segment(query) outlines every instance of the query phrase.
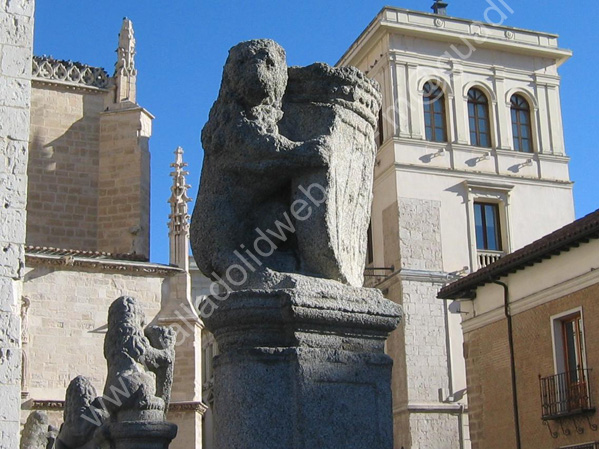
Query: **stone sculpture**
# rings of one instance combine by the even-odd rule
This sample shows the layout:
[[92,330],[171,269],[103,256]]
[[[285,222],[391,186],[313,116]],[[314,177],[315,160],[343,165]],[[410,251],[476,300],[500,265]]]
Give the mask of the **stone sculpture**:
[[354,68],[334,68],[319,63],[306,67],[287,67],[285,51],[271,40],[254,40],[232,47],[224,69],[221,89],[201,136],[205,152],[200,189],[191,236],[194,255],[200,269],[211,278],[227,278],[234,290],[268,285],[274,287],[292,286],[298,274],[334,280],[353,286],[362,286],[366,246],[365,237],[369,220],[375,151],[374,131],[381,100],[377,85]]
[[384,341],[399,322],[402,310],[374,289],[362,288],[375,152],[374,132],[381,100],[377,85],[354,68],[335,68],[319,63],[304,67],[287,67],[284,49],[271,40],[253,40],[233,47],[225,64],[221,88],[201,137],[205,152],[199,193],[191,224],[191,245],[199,268],[221,286],[199,306],[205,325],[214,334],[220,353],[214,360],[214,404],[216,449],[312,447],[322,449],[392,449],[391,395],[390,390],[391,360],[384,352]]
[[108,328],[104,343],[104,355],[107,361],[108,371],[103,397],[113,397],[115,389],[124,389],[131,394],[126,398],[122,398],[120,405],[104,400],[108,412],[119,421],[130,421],[136,419],[163,420],[167,409],[172,382],[174,358],[175,333],[172,328],[156,326],[146,326],[146,320],[142,307],[133,297],[120,297],[110,305],[108,316]]
[[[104,355],[107,361],[107,377],[102,397],[96,397],[96,390],[88,379],[80,375],[72,380],[67,389],[63,422],[56,441],[56,449],[96,449],[109,442],[111,448],[129,448],[134,434],[141,443],[153,440],[164,442],[164,449],[176,434],[176,426],[164,422],[170,398],[175,352],[175,332],[171,327],[146,326],[146,318],[140,305],[134,298],[123,296],[114,301],[109,308],[107,332],[104,343]],[[129,441],[123,447],[122,440]]]
[[83,376],[77,376],[70,383],[66,391],[65,404],[65,408],[63,414],[63,422],[56,443],[56,449],[72,449],[76,448],[87,449],[94,449],[98,444],[101,439],[101,434],[96,432],[109,419],[109,413],[103,408],[101,398],[97,397],[96,390],[88,379]]
[[53,449],[56,437],[57,429],[49,424],[48,416],[43,411],[33,411],[28,417],[22,431],[20,442],[20,449]]

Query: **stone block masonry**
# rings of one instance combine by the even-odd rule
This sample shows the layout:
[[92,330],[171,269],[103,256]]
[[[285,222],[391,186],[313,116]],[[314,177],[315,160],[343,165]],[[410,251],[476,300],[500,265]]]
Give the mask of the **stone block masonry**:
[[100,117],[99,182],[98,217],[98,250],[116,253],[134,253],[149,257],[150,177],[150,165],[149,142],[152,116],[141,107],[106,111]]
[[27,153],[29,133],[29,117],[31,78],[30,74],[33,38],[33,22],[34,0],[1,0],[0,6],[0,214],[3,225],[0,231],[0,448],[18,448],[19,434],[19,416],[21,388],[21,338],[19,310],[22,285],[26,220],[27,170]]
[[27,243],[31,245],[78,249],[95,249],[97,237],[97,212],[99,149],[99,116],[104,107],[105,91],[98,89],[62,89],[34,81],[32,90],[31,129],[28,174],[28,210]]

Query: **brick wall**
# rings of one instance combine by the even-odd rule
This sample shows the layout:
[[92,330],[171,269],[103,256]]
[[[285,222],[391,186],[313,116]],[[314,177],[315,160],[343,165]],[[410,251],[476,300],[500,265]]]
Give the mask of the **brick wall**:
[[470,433],[472,444],[472,449],[488,449],[503,447],[515,448],[515,442],[514,423],[512,409],[509,359],[509,349],[507,341],[507,326],[506,321],[502,320],[479,330],[465,334],[464,348],[467,374]]
[[47,84],[34,83],[32,94],[30,148],[28,174],[29,181],[27,243],[31,245],[75,249],[93,250],[97,248],[97,235],[99,143],[99,114],[103,110],[105,91],[82,89],[67,89],[63,87],[53,87]]
[[[591,430],[583,417],[578,418],[579,425],[584,429],[582,435],[577,432],[572,420],[563,421],[564,427],[570,430],[570,435],[564,435],[558,422],[550,421],[553,430],[559,430],[557,439],[552,438],[541,420],[541,402],[539,388],[539,375],[545,377],[555,374],[551,327],[551,316],[582,306],[587,366],[593,370],[591,376],[591,397],[595,405],[599,402],[599,345],[595,342],[599,341],[599,285],[595,285],[513,316],[514,350],[515,358],[522,447],[559,447],[599,440],[599,434]],[[466,333],[465,338],[470,415],[470,424],[473,449],[511,449],[515,446],[506,319]],[[596,415],[591,415],[591,422],[599,424]]]

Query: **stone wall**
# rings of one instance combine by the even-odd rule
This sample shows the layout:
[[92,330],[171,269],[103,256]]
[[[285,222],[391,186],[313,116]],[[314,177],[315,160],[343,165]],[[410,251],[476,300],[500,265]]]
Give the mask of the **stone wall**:
[[135,253],[149,257],[150,187],[150,165],[149,142],[152,116],[139,106],[134,108],[110,110],[103,113],[100,122],[99,187],[98,210],[98,250],[114,253]]
[[[31,107],[28,201],[27,209],[30,217],[27,228],[27,245],[121,253],[135,253],[149,259],[150,175],[149,143],[152,115],[132,102],[113,104],[114,88],[90,86],[80,82],[41,78],[39,74],[33,84]],[[37,57],[37,64],[53,66],[60,65],[71,68],[67,63]],[[102,73],[103,69],[89,68]]]
[[31,57],[32,53],[34,0],[23,0],[15,1],[1,0],[0,5],[0,206],[2,210],[2,225],[0,229],[0,330],[0,448],[17,448],[19,439],[19,416],[21,368],[21,344],[19,310],[24,260],[24,248],[26,228],[27,162],[29,123]]
[[439,401],[439,388],[447,389],[449,385],[444,313],[444,303],[436,298],[437,293],[442,285],[422,282],[403,280],[403,305],[406,316],[405,320],[406,348],[406,361],[408,395],[411,401],[423,403],[433,403]]
[[37,81],[33,84],[32,99],[29,165],[28,169],[29,181],[27,241],[29,245],[88,250],[97,249],[97,236],[99,143],[100,139],[99,116],[104,107],[106,91],[92,88],[67,88]]
[[399,198],[399,213],[400,227],[399,231],[401,267],[416,270],[443,271],[443,262],[441,242],[441,225],[440,214],[441,202],[414,198]]
[[32,400],[62,400],[70,379],[80,374],[89,378],[100,393],[106,380],[106,362],[103,355],[103,345],[109,305],[118,297],[124,295],[133,296],[143,304],[148,322],[155,317],[161,306],[164,278],[159,276],[136,274],[122,274],[112,271],[98,272],[43,266],[27,267],[23,295],[29,299],[27,356],[29,377],[26,381],[26,388]]

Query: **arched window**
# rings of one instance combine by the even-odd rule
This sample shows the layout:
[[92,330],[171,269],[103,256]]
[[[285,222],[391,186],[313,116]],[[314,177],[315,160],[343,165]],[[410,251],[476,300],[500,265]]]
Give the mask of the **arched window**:
[[520,95],[516,94],[511,97],[511,115],[513,136],[514,148],[516,151],[527,152],[533,152],[530,106],[526,99]]
[[471,88],[468,93],[468,110],[469,118],[470,140],[470,144],[481,147],[491,147],[489,113],[489,106],[487,96],[480,90],[476,88]]
[[444,92],[440,86],[434,81],[425,82],[423,98],[425,122],[425,128],[426,140],[436,142],[446,142],[447,140]]

